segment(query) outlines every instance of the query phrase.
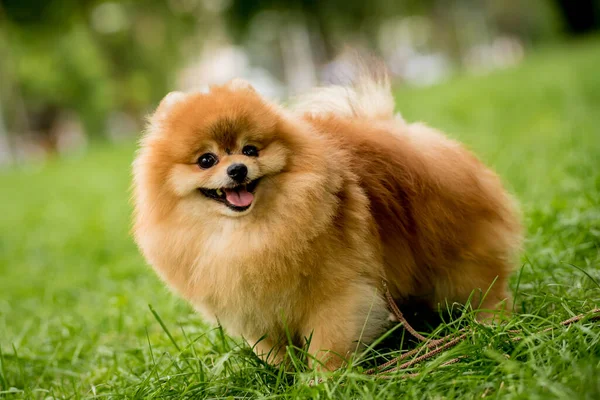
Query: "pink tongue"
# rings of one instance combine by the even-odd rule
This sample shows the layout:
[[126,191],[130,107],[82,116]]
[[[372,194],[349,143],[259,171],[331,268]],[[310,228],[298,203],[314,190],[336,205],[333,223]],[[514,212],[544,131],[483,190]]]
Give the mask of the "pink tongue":
[[235,206],[240,207],[245,207],[249,206],[252,202],[254,197],[253,194],[244,189],[233,190],[229,189],[224,189],[226,196],[227,201]]

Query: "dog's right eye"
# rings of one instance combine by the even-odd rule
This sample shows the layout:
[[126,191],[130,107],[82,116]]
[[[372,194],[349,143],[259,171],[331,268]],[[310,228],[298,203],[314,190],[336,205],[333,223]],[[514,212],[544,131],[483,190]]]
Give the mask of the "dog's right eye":
[[218,161],[218,160],[217,156],[211,153],[205,153],[198,158],[197,163],[202,169],[206,169],[210,168],[215,165]]

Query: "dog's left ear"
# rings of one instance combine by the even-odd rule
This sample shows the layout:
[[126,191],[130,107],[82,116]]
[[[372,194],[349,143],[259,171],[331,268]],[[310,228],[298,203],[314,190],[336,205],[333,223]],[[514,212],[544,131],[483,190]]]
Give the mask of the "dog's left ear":
[[255,92],[255,90],[251,84],[245,80],[239,78],[235,78],[228,82],[225,86],[231,90],[246,90],[250,91]]

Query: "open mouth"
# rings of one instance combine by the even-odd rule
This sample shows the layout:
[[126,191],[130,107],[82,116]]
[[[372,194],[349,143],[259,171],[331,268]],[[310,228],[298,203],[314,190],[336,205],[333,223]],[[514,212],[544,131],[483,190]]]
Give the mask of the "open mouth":
[[199,188],[199,191],[206,197],[222,203],[232,210],[239,212],[245,211],[251,206],[254,199],[254,194],[253,194],[260,179],[256,179],[256,180],[243,184],[228,188],[213,189]]

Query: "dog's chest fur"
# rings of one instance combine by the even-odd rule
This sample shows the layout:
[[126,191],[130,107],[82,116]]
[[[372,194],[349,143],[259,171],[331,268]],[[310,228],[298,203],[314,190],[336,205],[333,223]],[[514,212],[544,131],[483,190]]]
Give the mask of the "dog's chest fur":
[[300,244],[290,245],[286,239],[258,225],[253,229],[241,229],[235,224],[225,224],[211,233],[197,250],[197,255],[190,270],[190,281],[193,304],[210,318],[219,320],[227,329],[242,334],[261,333],[281,326],[285,318],[290,324],[301,318],[301,305],[309,294],[309,278],[318,259],[317,255],[308,251],[308,247]]

